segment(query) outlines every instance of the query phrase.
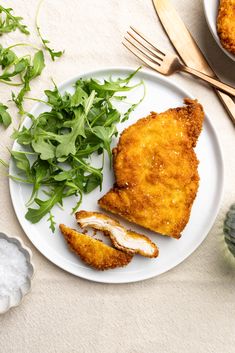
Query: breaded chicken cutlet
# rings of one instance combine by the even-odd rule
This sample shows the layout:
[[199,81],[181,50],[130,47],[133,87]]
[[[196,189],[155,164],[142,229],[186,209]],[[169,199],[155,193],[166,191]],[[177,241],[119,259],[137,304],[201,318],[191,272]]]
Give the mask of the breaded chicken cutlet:
[[80,256],[81,260],[98,270],[105,270],[113,268],[126,266],[132,259],[133,255],[129,254],[123,252],[113,248],[87,235],[80,233],[75,230],[68,227],[60,223],[60,229],[63,235],[69,246],[76,254]]
[[218,15],[217,20],[217,30],[221,43],[225,49],[235,55],[235,0],[220,0]]
[[118,249],[127,253],[134,254],[139,254],[146,257],[152,258],[157,257],[159,252],[157,247],[149,238],[144,235],[128,230],[122,226],[119,222],[108,216],[98,212],[80,211],[75,213],[76,220],[80,227],[83,228],[92,227],[93,229],[102,231],[109,236],[111,240],[114,247]]
[[194,149],[201,130],[204,117],[202,106],[196,101],[185,98],[185,106],[171,109],[159,114],[153,112],[148,117],[141,119],[129,127],[122,133],[117,147],[113,149],[114,165],[114,170],[116,182],[111,190],[101,198],[98,202],[101,207],[130,221],[160,234],[176,238],[180,237],[181,233],[189,219],[192,205],[197,193],[199,183],[198,162]]

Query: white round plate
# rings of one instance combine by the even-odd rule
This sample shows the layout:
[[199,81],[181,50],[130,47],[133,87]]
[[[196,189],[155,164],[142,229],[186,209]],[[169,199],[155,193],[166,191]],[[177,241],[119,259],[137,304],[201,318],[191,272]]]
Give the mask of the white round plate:
[[219,46],[224,52],[228,56],[234,61],[235,61],[235,56],[224,48],[221,43],[219,37],[217,33],[217,26],[216,28],[218,10],[219,6],[219,0],[203,0],[204,7],[204,11],[207,23],[210,30],[215,40]]
[[[196,149],[197,156],[200,161],[199,172],[201,180],[199,190],[193,206],[189,222],[179,240],[157,235],[127,222],[121,222],[136,231],[144,233],[158,244],[160,252],[159,257],[155,259],[150,259],[139,256],[135,256],[130,264],[126,267],[100,272],[87,266],[74,254],[70,251],[58,229],[52,235],[46,217],[36,224],[32,224],[25,219],[26,208],[25,204],[31,192],[30,186],[10,180],[10,192],[15,211],[19,221],[25,232],[34,245],[42,254],[59,267],[75,275],[94,281],[108,283],[123,283],[139,281],[153,277],[169,270],[187,258],[203,241],[214,223],[219,207],[222,194],[223,178],[223,164],[220,146],[213,127],[207,116]],[[140,70],[131,82],[135,84],[142,78],[146,85],[146,96],[144,100],[131,115],[128,121],[117,125],[119,132],[139,119],[148,115],[150,111],[162,112],[171,107],[182,106],[184,97],[190,97],[190,94],[173,84],[166,78],[146,70]],[[81,77],[91,77],[101,80],[109,78],[111,74],[113,78],[124,77],[134,71],[129,68],[111,68],[91,72],[78,76],[63,83],[59,88],[62,93],[66,91],[73,92],[73,84]],[[106,159],[104,171],[104,178],[102,192],[98,188],[84,197],[80,209],[95,211],[99,210],[96,201],[112,187],[114,180],[112,171]],[[70,214],[72,208],[75,204],[75,196],[64,200],[64,211],[56,206],[53,210],[57,224],[63,223],[73,228],[77,228],[74,216]],[[139,87],[128,93],[128,101],[136,102],[142,94],[143,87]],[[39,102],[30,113],[36,116],[46,110],[45,105]],[[10,173],[15,174],[14,164],[10,163]],[[12,149],[22,149],[16,142]],[[30,125],[28,117],[24,123]]]

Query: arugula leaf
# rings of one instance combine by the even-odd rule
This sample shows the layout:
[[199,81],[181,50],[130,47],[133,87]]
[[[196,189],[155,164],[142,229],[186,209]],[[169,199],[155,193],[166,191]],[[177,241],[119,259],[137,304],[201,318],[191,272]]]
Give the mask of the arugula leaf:
[[91,94],[90,95],[86,100],[85,98],[84,108],[85,114],[86,116],[89,112],[93,104],[95,97],[96,93],[95,90],[92,90]]
[[45,66],[44,59],[44,55],[41,49],[39,51],[35,53],[33,60],[32,65],[28,65],[25,73],[23,79],[24,84],[22,89],[20,91],[16,97],[13,93],[12,95],[12,99],[15,103],[19,110],[19,112],[22,116],[24,113],[23,104],[23,100],[25,95],[29,90],[30,92],[30,81],[40,75],[42,71]]
[[[21,23],[21,22],[23,18],[21,17],[14,16],[10,13],[14,10],[11,8],[4,8],[1,4],[0,6],[0,35],[2,35],[4,33],[8,33],[14,31],[18,28],[21,32],[28,35],[30,33],[27,28],[27,26]],[[2,17],[2,13],[5,13],[5,18]]]
[[46,39],[43,39],[41,35],[40,29],[41,28],[37,27],[38,33],[41,40],[46,51],[48,51],[50,56],[53,62],[54,60],[55,62],[55,58],[57,57],[61,57],[63,55],[64,51],[65,50],[61,51],[56,51],[48,46],[47,44],[51,43],[50,42],[50,41]]
[[84,99],[86,99],[88,98],[88,94],[79,86],[77,86],[75,92],[71,97],[70,103],[70,107],[76,107],[83,104]]
[[19,110],[19,114],[23,115],[25,112],[23,108],[23,100],[25,95],[29,90],[30,92],[30,88],[28,82],[27,84],[25,83],[23,87],[20,91],[17,96],[16,96],[14,92],[12,92],[12,101],[14,101]]
[[27,176],[27,179],[31,179],[31,175],[32,175],[29,161],[25,153],[23,152],[16,151],[12,150],[11,153],[11,155],[16,164],[16,167]]
[[48,217],[47,221],[50,222],[50,228],[54,234],[55,231],[55,227],[56,223],[54,220],[54,217],[50,211],[49,213],[49,219]]
[[133,86],[129,86],[125,85],[126,86],[122,86],[117,82],[112,82],[104,81],[104,83],[102,84],[93,79],[91,79],[89,83],[89,88],[91,91],[94,90],[98,92],[100,97],[110,96],[111,97],[115,92],[119,91],[129,91],[134,88],[138,87],[141,84],[139,83]]
[[31,171],[33,174],[34,181],[33,190],[30,198],[28,202],[27,201],[27,206],[28,206],[34,202],[34,200],[38,193],[40,187],[48,173],[48,163],[40,160],[36,160],[31,169]]
[[77,203],[72,209],[72,214],[75,213],[81,204],[82,200],[82,194],[80,190],[78,190],[78,193],[77,191],[76,196],[80,195],[78,196],[80,197]]
[[76,157],[74,157],[74,160],[79,163],[80,168],[85,171],[88,172],[92,173],[97,176],[101,181],[103,177],[103,176],[101,172],[101,169],[92,167],[92,166],[87,163],[86,164],[83,160]]
[[90,91],[94,90],[98,92],[98,96],[103,97],[112,97],[114,93],[119,92],[125,91],[129,91],[141,85],[142,85],[142,81],[141,81],[135,85],[131,86],[128,86],[128,84],[135,74],[139,71],[141,67],[135,71],[125,78],[124,79],[120,79],[120,78],[114,81],[110,80],[111,81],[104,80],[104,83],[102,84],[96,80],[91,78],[89,82],[88,81],[88,86]]
[[64,51],[56,51],[48,46],[48,44],[51,42],[47,39],[43,38],[38,21],[39,13],[41,5],[43,0],[41,0],[39,3],[36,14],[36,21],[35,19],[36,28],[38,35],[42,43],[45,50],[48,51],[49,54],[53,62],[54,60],[55,62],[55,58],[60,57],[63,55]]
[[10,78],[19,74],[25,71],[25,70],[28,66],[29,65],[29,61],[27,59],[23,58],[21,58],[14,66],[14,70],[10,72],[11,71],[5,70],[1,76],[0,74],[0,79],[8,81],[10,81]]
[[[66,121],[63,125],[65,127],[67,127],[71,129],[72,130],[72,134],[70,134],[70,138],[73,138],[74,134],[76,137],[79,136],[79,135],[85,138],[86,137],[85,130],[85,115],[80,108],[74,108],[73,113],[74,111],[74,119]],[[67,136],[66,139],[67,141]]]
[[32,142],[33,138],[31,131],[24,126],[23,126],[21,131],[15,129],[11,137],[12,138],[17,141],[20,145],[28,145]]
[[0,44],[0,65],[2,66],[2,70],[3,69],[11,65],[17,58],[16,54],[11,50],[7,48],[5,50]]
[[110,78],[110,82],[113,82],[111,83],[115,82],[121,84],[128,84],[130,81],[138,72],[139,71],[141,70],[142,66],[139,67],[129,75],[127,77],[123,78],[119,78],[114,81],[113,81],[111,76]]
[[102,141],[104,149],[107,151],[111,162],[112,158],[112,155],[110,147],[111,142],[112,138],[113,135],[117,135],[117,131],[116,126],[112,125],[114,126],[109,127],[101,126],[95,126],[93,129],[93,133]]
[[40,159],[43,160],[49,160],[54,158],[56,154],[56,147],[49,141],[42,137],[38,137],[40,138],[36,138],[32,141],[31,145],[34,151],[38,153],[40,155]]
[[100,149],[101,146],[100,143],[97,144],[93,146],[88,143],[85,147],[84,145],[84,149],[81,147],[82,148],[76,151],[76,155],[75,156],[79,158],[80,157],[87,158],[92,154]]
[[[85,120],[85,115],[79,109],[75,109],[74,112],[75,118],[71,120],[64,122],[63,127],[68,128],[71,130],[69,133],[59,134],[48,132],[42,129],[35,130],[35,138],[32,142],[32,146],[35,151],[40,154],[40,159],[47,160],[55,157],[59,158],[68,156],[70,154],[74,155],[76,152],[76,141],[79,136],[85,137],[85,132],[84,128]],[[57,148],[53,143],[54,141],[59,142]]]
[[48,99],[48,103],[53,106],[55,110],[63,108],[62,107],[63,103],[61,95],[58,90],[57,86],[55,85],[54,91],[49,90],[45,90],[44,92],[46,95]]
[[51,193],[50,198],[46,200],[45,201],[38,198],[34,199],[35,202],[39,207],[35,209],[33,208],[28,208],[28,212],[26,214],[26,219],[30,221],[32,223],[36,223],[40,221],[47,213],[49,213],[52,208],[58,203],[62,205],[63,193],[64,185],[60,185],[57,187],[55,187]]
[[11,116],[10,115],[7,111],[8,107],[4,105],[1,102],[0,104],[0,123],[1,123],[5,126],[3,127],[7,127],[11,124],[12,120]]
[[103,125],[106,127],[107,126],[109,126],[120,121],[120,118],[121,114],[115,109],[109,109],[109,111],[107,115]]
[[74,170],[73,169],[66,171],[62,171],[58,174],[53,177],[55,179],[53,180],[60,181],[65,181],[72,178],[73,174],[74,174]]
[[35,53],[33,60],[33,63],[31,67],[30,65],[26,74],[26,76],[29,81],[40,75],[42,71],[45,66],[44,59],[44,55],[42,51],[43,50],[39,50],[39,51]]
[[134,111],[137,106],[144,100],[146,93],[146,89],[145,85],[143,81],[141,81],[143,85],[144,89],[144,93],[142,97],[138,102],[131,105],[129,109],[125,112],[123,117],[121,121],[122,122],[123,122],[129,119],[129,117],[132,112],[133,111]]
[[86,177],[86,183],[84,188],[84,192],[86,193],[90,193],[92,191],[98,186],[100,185],[100,179],[97,175],[91,174],[87,176]]

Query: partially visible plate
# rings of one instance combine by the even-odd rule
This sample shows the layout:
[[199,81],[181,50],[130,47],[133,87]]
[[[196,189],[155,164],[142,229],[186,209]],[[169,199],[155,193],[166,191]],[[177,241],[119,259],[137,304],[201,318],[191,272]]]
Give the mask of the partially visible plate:
[[203,0],[204,7],[204,11],[207,23],[210,30],[215,40],[219,46],[224,52],[228,56],[234,61],[235,61],[235,55],[234,55],[225,49],[222,45],[220,41],[220,39],[217,32],[217,28],[216,23],[217,23],[217,19],[219,4],[219,0]]
[[[31,192],[31,186],[10,180],[10,190],[12,202],[18,219],[26,234],[38,250],[53,263],[74,275],[94,281],[108,283],[123,283],[139,281],[153,277],[170,270],[193,253],[206,237],[214,222],[219,209],[222,194],[223,182],[223,164],[220,146],[214,128],[206,115],[203,130],[200,136],[196,150],[197,156],[200,161],[199,172],[201,180],[199,190],[193,206],[190,219],[184,231],[180,240],[159,236],[151,232],[127,222],[121,222],[134,230],[145,234],[159,245],[160,253],[158,259],[148,259],[137,255],[128,266],[123,268],[100,272],[90,268],[80,261],[79,257],[73,254],[68,248],[58,229],[52,235],[45,217],[38,224],[32,224],[25,219],[26,208],[25,204]],[[131,115],[128,121],[118,124],[117,128],[119,132],[135,122],[140,118],[148,115],[150,111],[162,112],[171,107],[182,106],[184,97],[191,97],[191,95],[174,84],[169,79],[145,70],[140,70],[133,79],[133,85],[141,79],[145,81],[147,93],[144,100]],[[113,78],[123,77],[134,71],[129,68],[109,68],[83,74],[73,78],[61,84],[59,88],[62,93],[66,91],[72,92],[74,83],[81,77],[91,77],[101,80],[109,78],[111,74]],[[109,190],[114,181],[112,170],[110,170],[108,160],[106,160],[104,171],[104,178],[102,192],[98,188],[89,194],[84,196],[80,209],[98,211],[97,200]],[[75,202],[75,196],[69,199],[64,200],[64,211],[57,207],[52,210],[57,224],[62,223],[76,229],[75,217],[70,214]],[[142,88],[139,87],[128,93],[128,101],[136,102],[142,94]],[[30,113],[36,116],[46,110],[45,105],[38,103]],[[10,163],[10,173],[15,174],[14,164]],[[23,149],[15,142],[12,148],[16,150]],[[30,119],[26,118],[25,124],[30,124]]]

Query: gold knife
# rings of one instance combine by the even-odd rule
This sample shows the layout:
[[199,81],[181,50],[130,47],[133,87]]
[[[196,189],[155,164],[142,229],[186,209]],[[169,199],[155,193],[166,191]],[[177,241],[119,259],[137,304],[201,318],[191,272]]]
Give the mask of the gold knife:
[[[205,58],[203,54],[190,33],[169,0],[152,0],[156,11],[163,26],[166,32],[174,47],[185,64],[206,74],[212,77],[217,77],[215,73]],[[230,96],[216,89],[214,89],[223,104],[229,115],[234,125],[235,125],[235,104]]]

